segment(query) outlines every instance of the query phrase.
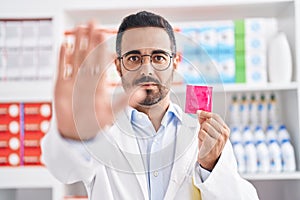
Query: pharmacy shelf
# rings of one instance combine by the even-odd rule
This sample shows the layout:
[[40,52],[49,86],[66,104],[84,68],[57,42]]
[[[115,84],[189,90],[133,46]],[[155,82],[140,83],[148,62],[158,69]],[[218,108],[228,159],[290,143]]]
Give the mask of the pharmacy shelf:
[[51,80],[39,80],[37,81],[0,81],[0,102],[34,102],[39,101],[37,102],[46,101],[51,101],[53,96],[53,81]]
[[40,188],[48,188],[52,190],[52,193],[53,199],[58,200],[63,196],[63,185],[54,178],[46,168],[41,166],[39,167],[27,166],[29,167],[0,167],[0,188],[3,189],[14,189],[35,188],[33,189]]
[[61,184],[50,174],[50,172],[44,167],[37,167],[30,166],[26,167],[0,167],[0,187],[1,189],[6,188],[46,188],[56,186]]
[[255,85],[254,83],[253,85],[249,84],[224,84],[224,91],[228,92],[232,92],[249,91],[249,92],[254,91],[266,91],[285,90],[295,90],[298,88],[298,84],[296,82],[292,82],[290,83],[270,83]]
[[[52,101],[53,97],[53,81],[0,81],[0,102],[22,101],[23,102],[48,101]],[[298,85],[295,81],[290,83],[268,83],[259,85],[239,84],[225,84],[215,85],[214,92],[220,93],[225,92],[240,92],[263,91],[269,91],[292,90],[298,90]],[[172,91],[175,93],[185,93],[186,88],[186,84],[176,84],[172,86]],[[116,87],[110,86],[110,92],[116,89],[117,93],[122,91],[121,86]]]
[[242,177],[248,180],[252,180],[250,181],[257,180],[275,180],[273,181],[280,180],[300,180],[300,173],[298,170],[297,172],[293,172],[275,173],[266,173],[248,174],[241,174]]
[[[218,93],[227,92],[243,92],[262,91],[272,91],[291,90],[297,90],[299,85],[295,82],[291,82],[289,83],[269,83],[256,85],[246,84],[223,84],[212,86],[214,87],[213,91]],[[186,87],[184,84],[179,85],[177,84],[172,87],[173,92],[176,93],[185,93]],[[205,84],[198,84],[201,85],[207,85]]]
[[[97,2],[89,3],[81,1],[73,2],[71,6],[66,6],[64,10],[67,22],[85,22],[93,18],[99,19],[101,24],[119,24],[121,19],[129,13],[135,12],[138,10],[151,10],[162,15],[171,21],[182,22],[197,20],[224,19],[224,15],[228,19],[232,19],[244,17],[255,17],[259,16],[264,17],[271,17],[286,9],[289,4],[293,4],[293,0],[248,0],[244,1],[232,0],[226,1],[222,0],[202,1],[193,0],[188,2],[179,0],[175,3],[172,1],[160,1],[157,0],[153,1],[114,1],[106,2],[105,5],[101,2]],[[256,9],[259,5],[260,9]]]

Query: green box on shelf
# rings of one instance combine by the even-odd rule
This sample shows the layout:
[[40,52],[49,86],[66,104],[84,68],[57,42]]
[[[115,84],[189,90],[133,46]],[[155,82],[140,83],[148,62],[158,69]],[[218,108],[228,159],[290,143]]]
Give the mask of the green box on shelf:
[[236,75],[235,79],[236,83],[244,83],[246,82],[245,65],[245,55],[244,51],[240,51],[242,52],[236,52],[235,57],[236,74]]
[[235,30],[235,35],[244,35],[245,33],[245,24],[243,19],[239,20],[235,20],[234,22]]
[[237,52],[241,51],[245,51],[245,39],[244,35],[235,35],[235,51]]

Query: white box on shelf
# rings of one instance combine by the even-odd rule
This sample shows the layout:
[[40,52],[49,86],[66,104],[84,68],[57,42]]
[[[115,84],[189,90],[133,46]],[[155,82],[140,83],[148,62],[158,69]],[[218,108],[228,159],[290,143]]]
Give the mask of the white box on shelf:
[[251,69],[247,69],[246,80],[247,84],[266,84],[267,82],[267,73],[265,69],[261,69],[257,68],[258,69],[253,68]]
[[22,23],[19,21],[6,21],[5,30],[5,46],[9,48],[10,47],[20,47],[21,45],[21,33]]
[[0,80],[4,79],[5,67],[4,52],[4,51],[0,46]]
[[37,77],[37,56],[38,56],[36,48],[23,48],[21,53],[20,54],[21,59],[20,64],[21,75],[22,79],[36,79]]
[[38,21],[23,21],[22,24],[22,47],[36,47],[38,43],[38,31],[39,25]]
[[265,52],[255,51],[246,51],[245,54],[246,59],[245,61],[246,69],[246,73],[248,69],[263,69],[267,70],[267,63],[266,56]]
[[266,21],[265,26],[266,31],[265,32],[265,37],[267,42],[268,42],[270,38],[274,37],[278,32],[279,30],[278,26],[278,22],[276,18],[266,18],[265,21]]
[[248,35],[265,35],[266,31],[266,23],[265,18],[246,18],[245,21],[245,34]]
[[271,37],[272,38],[278,31],[278,20],[275,18],[248,18],[246,19],[245,20],[245,35],[250,36],[256,36],[263,37],[266,43],[267,44]]
[[40,20],[39,23],[39,40],[38,45],[41,47],[49,46],[53,46],[53,25],[52,20],[48,19],[50,20]]
[[4,47],[5,33],[5,25],[4,21],[0,21],[0,49]]
[[220,76],[222,80],[222,83],[234,83],[235,81],[235,58],[234,53],[230,54],[219,54],[218,59],[217,66],[219,73]]
[[203,22],[199,23],[198,33],[198,37],[200,41],[200,47],[204,49],[209,55],[213,55],[216,54],[217,50],[217,44],[218,42],[216,29],[215,24],[216,23],[212,21],[210,22]]
[[37,75],[39,79],[50,79],[52,78],[55,66],[53,56],[53,51],[51,47],[46,47],[48,48],[40,48],[38,52],[38,60],[37,69],[38,75]]
[[20,58],[20,48],[7,48],[6,61],[6,66],[5,75],[7,79],[19,79],[21,78]]
[[216,21],[216,26],[217,40],[217,44],[219,53],[229,53],[234,52],[235,41],[234,40],[235,35],[234,30],[234,22],[230,20],[226,21]]
[[245,50],[248,51],[256,51],[265,52],[266,55],[267,47],[266,40],[264,36],[265,35],[245,35]]

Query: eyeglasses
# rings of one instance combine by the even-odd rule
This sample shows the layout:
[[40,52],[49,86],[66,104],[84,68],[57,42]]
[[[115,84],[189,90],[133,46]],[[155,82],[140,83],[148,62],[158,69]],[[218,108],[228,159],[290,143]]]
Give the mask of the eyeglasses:
[[172,59],[174,54],[173,53],[169,53],[165,51],[161,50],[156,50],[154,51],[150,54],[146,54],[142,55],[139,50],[134,50],[126,53],[122,56],[118,58],[122,60],[122,63],[125,69],[129,71],[137,71],[142,65],[144,61],[143,57],[149,56],[151,65],[155,70],[159,71],[163,71],[170,67],[171,59]]

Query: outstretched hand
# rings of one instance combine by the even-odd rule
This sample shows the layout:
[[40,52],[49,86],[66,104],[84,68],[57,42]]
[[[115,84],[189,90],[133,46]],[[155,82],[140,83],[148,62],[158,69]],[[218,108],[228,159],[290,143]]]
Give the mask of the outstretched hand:
[[95,23],[91,22],[86,26],[78,26],[72,33],[75,39],[74,45],[66,44],[62,44],[60,50],[58,66],[58,73],[55,86],[54,98],[54,102],[57,124],[58,129],[62,136],[73,139],[89,139],[95,136],[103,128],[114,123],[115,114],[129,104],[136,104],[144,98],[144,93],[139,90],[132,91],[132,94],[124,94],[119,97],[117,101],[112,101],[112,95],[109,89],[106,76],[106,72],[113,62],[115,58],[114,53],[109,52],[106,40],[106,34],[107,30],[95,28]]

